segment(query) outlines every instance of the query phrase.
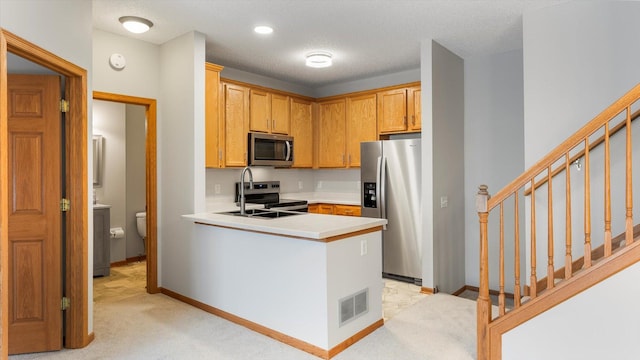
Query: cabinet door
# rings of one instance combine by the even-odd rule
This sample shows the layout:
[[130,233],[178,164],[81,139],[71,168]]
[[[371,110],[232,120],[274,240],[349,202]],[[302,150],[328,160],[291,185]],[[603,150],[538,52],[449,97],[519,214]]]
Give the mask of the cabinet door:
[[270,96],[267,92],[251,89],[250,92],[250,130],[252,131],[270,133],[270,107],[269,100]]
[[103,209],[93,209],[94,219],[94,240],[93,262],[94,276],[108,276],[110,273],[110,247],[111,243],[110,236],[110,209],[107,208]]
[[318,213],[321,214],[326,214],[333,215],[334,213],[334,205],[330,204],[318,204]]
[[221,127],[220,114],[220,72],[222,67],[212,64],[207,63],[205,66],[205,166],[214,168],[222,166],[222,161],[220,143],[220,131]]
[[249,89],[235,84],[224,84],[225,98],[225,132],[224,147],[225,151],[224,158],[224,166],[246,166],[247,162],[247,130],[249,127]]
[[336,205],[338,204],[334,205],[334,213],[335,215],[356,216],[361,216],[361,209],[359,206],[349,205]]
[[398,89],[390,90],[378,93],[378,107],[377,111],[378,115],[378,127],[380,133],[391,132],[399,132],[407,130],[407,114],[406,110],[407,106],[406,97],[406,89]]
[[291,98],[291,134],[294,139],[294,156],[293,167],[304,168],[311,168],[313,165],[313,134],[312,111],[312,105],[310,102],[296,98]]
[[362,96],[348,98],[347,133],[347,163],[348,167],[360,167],[360,143],[364,141],[373,141],[377,140],[376,113],[376,93]]
[[345,148],[346,150],[346,112],[345,114],[346,103],[344,99],[319,103],[320,108],[320,112],[318,128],[318,163],[319,167],[344,167],[346,163]]
[[311,213],[319,213],[319,204],[309,204],[308,207],[308,212]]
[[275,133],[288,135],[290,131],[290,126],[289,97],[284,95],[276,94],[271,94],[271,132]]
[[408,123],[410,131],[421,131],[421,87],[413,87],[408,89]]

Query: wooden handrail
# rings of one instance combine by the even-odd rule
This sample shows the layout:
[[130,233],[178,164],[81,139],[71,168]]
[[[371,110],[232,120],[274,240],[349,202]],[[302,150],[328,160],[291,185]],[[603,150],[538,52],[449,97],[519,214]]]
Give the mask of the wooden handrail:
[[[626,127],[626,122],[624,121],[609,130],[609,136],[612,136],[618,132],[622,129]],[[572,164],[585,155],[585,151],[584,149],[569,158],[568,163]],[[603,143],[605,140],[605,136],[603,135],[591,143],[588,150],[591,150]],[[564,165],[560,165],[552,171],[552,178],[562,172],[566,170]],[[546,177],[535,183],[534,188],[536,189],[543,185],[549,180]],[[633,121],[640,117],[640,110],[636,110],[631,116],[630,120]],[[524,196],[529,196],[531,193],[531,186],[524,191]]]

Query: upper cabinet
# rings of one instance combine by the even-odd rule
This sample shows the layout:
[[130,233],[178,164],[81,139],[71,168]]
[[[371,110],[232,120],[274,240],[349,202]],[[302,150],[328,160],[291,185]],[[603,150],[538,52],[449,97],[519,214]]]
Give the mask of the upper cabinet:
[[312,102],[291,96],[290,101],[291,130],[290,134],[294,139],[294,154],[292,167],[301,168],[311,168],[313,165],[313,137]]
[[318,131],[317,137],[318,141],[318,166],[322,168],[326,168],[345,167],[346,163],[346,102],[344,98],[335,100],[320,102],[319,105]]
[[289,97],[285,95],[271,93],[266,91],[255,89],[250,89],[250,130],[256,132],[284,134],[289,134],[290,128]]
[[347,123],[347,167],[360,167],[360,143],[366,141],[374,141],[378,140],[376,128],[376,93],[366,95],[347,97],[347,115],[346,119]]
[[234,84],[224,83],[224,98],[225,102],[224,119],[224,153],[223,157],[224,161],[223,166],[228,167],[241,167],[247,165],[247,159],[249,120],[249,99],[250,89],[246,87]]
[[420,86],[412,86],[412,87],[392,89],[378,92],[378,104],[377,108],[378,120],[378,131],[380,134],[391,133],[412,132],[420,130],[421,126]]
[[221,110],[222,98],[220,92],[221,85],[220,82],[220,73],[223,67],[214,64],[206,63],[205,66],[205,163],[206,167],[221,167],[222,165],[221,133],[223,128],[221,120]]

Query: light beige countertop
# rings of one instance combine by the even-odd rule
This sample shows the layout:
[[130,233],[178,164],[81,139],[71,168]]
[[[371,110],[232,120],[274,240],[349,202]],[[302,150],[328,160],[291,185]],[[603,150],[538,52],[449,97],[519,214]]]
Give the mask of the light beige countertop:
[[[237,206],[231,203],[216,204],[214,211],[194,214],[182,215],[185,219],[203,224],[271,234],[305,238],[316,240],[324,240],[334,237],[382,226],[388,223],[386,219],[346,216],[303,213],[298,215],[270,219],[227,215],[220,212],[238,210]],[[262,205],[251,205],[246,208],[262,208]]]

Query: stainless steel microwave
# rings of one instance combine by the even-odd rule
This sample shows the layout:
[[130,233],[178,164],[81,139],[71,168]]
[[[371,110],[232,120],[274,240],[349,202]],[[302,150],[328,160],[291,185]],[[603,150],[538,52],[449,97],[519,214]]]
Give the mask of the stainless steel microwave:
[[293,137],[285,135],[254,133],[249,133],[248,143],[249,165],[257,165],[283,167],[288,167],[292,165],[293,161]]

